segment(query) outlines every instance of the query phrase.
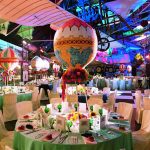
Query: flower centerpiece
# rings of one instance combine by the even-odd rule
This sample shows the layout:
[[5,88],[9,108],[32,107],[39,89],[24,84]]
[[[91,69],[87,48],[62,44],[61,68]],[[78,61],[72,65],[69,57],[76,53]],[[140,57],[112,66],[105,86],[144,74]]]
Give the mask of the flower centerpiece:
[[77,67],[79,68],[68,69],[63,75],[63,77],[62,77],[66,84],[67,83],[82,83],[86,81],[87,81],[88,77],[88,74],[86,70],[81,68],[82,67]]

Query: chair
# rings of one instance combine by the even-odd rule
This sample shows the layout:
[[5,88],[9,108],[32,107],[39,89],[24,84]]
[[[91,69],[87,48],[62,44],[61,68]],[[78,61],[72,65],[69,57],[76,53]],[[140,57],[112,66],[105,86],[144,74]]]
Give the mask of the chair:
[[8,132],[5,127],[3,118],[2,113],[0,110],[0,150],[5,150],[6,145],[7,146],[12,147],[13,143],[13,132],[11,131]]
[[32,98],[33,110],[37,110],[40,106],[40,101],[38,97],[38,90],[34,90],[32,93]]
[[5,122],[15,120],[17,120],[17,115],[16,106],[17,98],[17,94],[13,93],[8,93],[10,94],[5,94],[3,98],[3,114],[4,120]]
[[126,90],[131,90],[132,88],[132,79],[127,79]]
[[114,77],[113,82],[112,89],[114,90],[118,89],[118,83],[119,79],[115,78]]
[[109,95],[110,93],[110,88],[108,87],[104,87],[103,90],[103,94],[105,94]]
[[51,99],[54,98],[60,98],[60,97],[59,93],[50,92],[48,89],[48,95],[49,101],[51,104]]
[[114,111],[116,97],[116,93],[114,92],[115,93],[111,93],[108,98],[108,102],[103,104],[103,107],[114,112],[115,110]]
[[138,82],[136,78],[134,78],[132,82],[132,89],[136,89],[138,86]]
[[145,89],[144,92],[144,96],[148,97],[149,95],[150,97],[150,89]]
[[35,88],[33,87],[37,87],[33,84],[29,85],[28,86],[29,90],[33,90]]
[[103,106],[103,100],[99,98],[92,98],[90,97],[87,101],[87,105],[90,106],[96,104],[98,105]]
[[17,117],[20,118],[24,115],[25,115],[32,112],[33,110],[32,106],[33,108],[32,103],[31,101],[21,101],[23,102],[19,102],[16,104],[17,110]]
[[119,90],[125,90],[125,80],[120,80],[119,83]]
[[137,150],[149,150],[150,148],[150,110],[145,110],[143,111],[142,122],[140,130],[133,132],[132,133],[133,141],[134,145],[134,149]]
[[6,146],[5,145],[5,150],[15,150],[11,148],[12,147]]
[[66,97],[68,102],[71,103],[78,103],[78,96],[79,95],[75,94],[70,95],[68,93]]
[[93,99],[93,98],[102,99],[102,95],[98,94],[94,95],[91,95],[90,98]]
[[133,108],[132,104],[123,102],[119,102],[118,105],[117,109],[117,113],[124,117],[124,119],[126,119],[130,121],[131,122],[133,110]]
[[146,110],[150,110],[150,98],[148,97],[143,97],[143,109]]
[[142,102],[142,95],[138,93],[135,93],[135,97],[136,111],[135,120],[139,125],[141,123],[142,119],[142,114],[143,110],[141,102]]
[[110,87],[110,80],[109,79],[105,79],[106,85],[108,87]]
[[61,103],[62,102],[62,98],[51,98],[50,102],[52,103],[50,104]]

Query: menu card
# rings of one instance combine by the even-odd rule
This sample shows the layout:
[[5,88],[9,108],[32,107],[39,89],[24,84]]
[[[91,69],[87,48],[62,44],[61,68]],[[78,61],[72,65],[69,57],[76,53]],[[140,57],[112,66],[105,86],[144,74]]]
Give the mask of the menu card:
[[62,102],[62,111],[63,113],[67,113],[68,111],[68,102]]
[[107,127],[106,126],[106,115],[102,115],[104,116],[100,116],[100,129]]
[[84,113],[86,113],[86,103],[79,103],[79,112]]
[[65,126],[66,128],[66,118],[62,116],[57,116],[56,119],[56,129],[60,131],[65,131],[66,130]]
[[80,133],[84,133],[84,132],[89,130],[89,119],[83,118],[84,119],[80,119],[79,122],[79,129]]

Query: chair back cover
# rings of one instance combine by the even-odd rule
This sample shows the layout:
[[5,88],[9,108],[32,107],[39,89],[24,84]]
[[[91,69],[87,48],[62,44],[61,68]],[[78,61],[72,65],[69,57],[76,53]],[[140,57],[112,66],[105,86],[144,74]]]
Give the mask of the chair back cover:
[[17,108],[17,117],[20,118],[24,115],[25,115],[32,112],[33,110],[32,106],[32,102],[30,101],[23,101],[21,102],[20,102],[16,104]]
[[144,110],[150,110],[150,98],[148,97],[143,97],[143,106]]
[[142,102],[142,95],[139,93],[135,93],[135,98],[136,108],[141,108]]
[[32,98],[33,110],[37,110],[40,106],[40,102],[38,96],[38,91],[36,90],[35,89],[32,93]]
[[17,95],[16,93],[8,93],[10,94],[5,94],[3,100],[3,115],[5,123],[7,121],[17,120],[17,113],[16,109]]
[[150,89],[145,89],[144,92],[144,96],[149,97],[150,95]]
[[78,103],[78,95],[77,94],[73,94],[71,95],[67,94],[67,101],[71,103],[73,102],[74,103]]
[[119,85],[118,86],[119,79],[115,78],[113,80],[113,87],[112,85],[113,90],[118,89]]
[[126,119],[130,121],[131,121],[132,118],[133,108],[132,104],[123,102],[119,102],[118,104],[117,113],[124,117],[124,119]]
[[60,98],[51,98],[50,102],[51,104],[60,103],[62,102],[62,98],[58,97]]
[[119,90],[125,90],[125,80],[120,80],[119,83]]
[[59,93],[56,93],[48,91],[48,95],[49,101],[51,104],[51,99],[54,98],[58,98],[59,100],[60,96]]
[[144,110],[143,112],[142,121],[141,130],[145,130],[143,131],[148,132],[150,133],[150,110]]
[[88,106],[90,106],[96,104],[102,106],[103,106],[103,100],[99,98],[92,98],[90,97],[87,101]]
[[98,94],[94,94],[96,95],[91,95],[90,97],[91,99],[95,98],[98,99],[102,99],[102,95]]
[[109,95],[110,93],[110,88],[108,87],[104,87],[103,90],[103,94],[105,94]]
[[3,118],[1,110],[0,113],[0,140],[5,136],[7,135],[7,131],[5,127],[4,121]]

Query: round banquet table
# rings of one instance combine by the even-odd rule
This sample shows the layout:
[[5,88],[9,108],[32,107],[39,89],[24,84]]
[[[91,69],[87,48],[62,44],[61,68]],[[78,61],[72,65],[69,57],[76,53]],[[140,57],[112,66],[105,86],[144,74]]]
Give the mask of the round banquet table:
[[[32,97],[32,93],[31,92],[28,92],[24,93],[17,93],[17,102],[26,101],[31,101]],[[2,110],[3,106],[3,94],[0,94],[0,110]]]
[[[59,144],[58,144],[57,140],[52,141],[52,142],[48,140],[43,140],[46,135],[54,130],[51,129],[39,128],[33,131],[34,130],[27,130],[21,131],[17,130],[20,124],[20,127],[23,123],[24,125],[31,124],[31,120],[30,119],[26,120],[20,119],[22,120],[18,120],[16,124],[16,129],[14,133],[14,137],[13,146],[14,150],[61,150],[87,150],[118,150],[122,149],[129,150],[133,150],[132,143],[132,135],[130,131],[131,130],[118,130],[115,128],[108,128],[98,131],[103,138],[97,137],[93,137],[96,139],[96,143],[85,144],[83,137],[80,133],[75,133],[69,132],[68,136],[63,143]],[[68,143],[69,140],[72,135],[76,135],[78,137],[78,141],[76,144],[70,143]],[[110,130],[111,132],[113,134],[110,134]],[[44,133],[43,135],[41,134]],[[105,135],[105,139],[104,137]]]

